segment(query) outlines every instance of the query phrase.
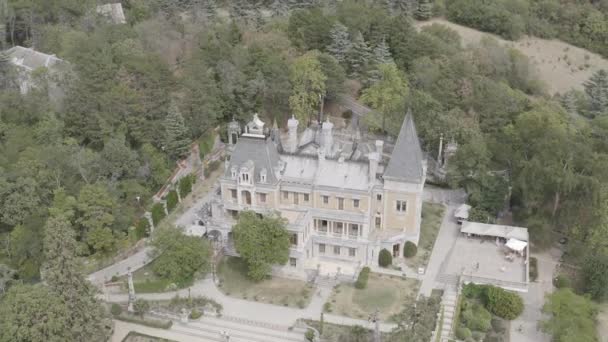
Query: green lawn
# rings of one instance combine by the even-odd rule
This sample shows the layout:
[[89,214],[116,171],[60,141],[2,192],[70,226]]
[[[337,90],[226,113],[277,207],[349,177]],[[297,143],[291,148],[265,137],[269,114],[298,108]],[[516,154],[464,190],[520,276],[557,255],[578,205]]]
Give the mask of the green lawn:
[[305,308],[310,302],[314,289],[305,282],[297,280],[275,277],[270,278],[257,282],[252,281],[246,276],[247,270],[247,266],[240,258],[230,257],[223,258],[218,266],[217,275],[220,281],[220,290],[227,295],[239,298],[267,303],[292,307]]
[[[154,262],[149,264],[138,270],[133,273],[133,278],[135,290],[136,293],[152,293],[165,292],[169,290],[168,288],[171,283],[170,280],[162,279],[155,275],[152,269]],[[124,283],[124,290],[128,292],[127,276],[123,276],[118,279]]]
[[440,228],[445,210],[444,206],[440,204],[430,203],[424,202],[422,208],[421,234],[419,242],[417,254],[411,258],[405,258],[406,265],[414,269],[421,267],[425,267],[427,264]]
[[408,279],[375,273],[371,273],[368,282],[366,289],[356,289],[353,284],[342,284],[335,287],[328,301],[325,305],[326,312],[329,312],[354,318],[365,319],[378,308],[382,320],[387,320],[393,315],[399,313],[402,309],[404,305],[409,305],[413,303],[419,287],[419,281],[414,279]]

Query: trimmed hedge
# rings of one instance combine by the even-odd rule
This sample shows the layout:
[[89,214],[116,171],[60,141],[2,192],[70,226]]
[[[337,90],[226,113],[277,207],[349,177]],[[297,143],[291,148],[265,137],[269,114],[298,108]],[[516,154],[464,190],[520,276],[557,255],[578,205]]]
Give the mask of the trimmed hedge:
[[166,215],[165,214],[164,207],[162,203],[157,203],[155,204],[154,204],[151,210],[152,220],[155,226],[157,226],[160,222]]
[[169,192],[166,197],[166,203],[168,212],[172,212],[176,207],[178,203],[178,198],[177,191],[173,190]]
[[140,218],[136,226],[135,233],[136,237],[138,240],[149,236],[150,232],[150,227],[148,219],[144,218]]
[[370,269],[369,267],[364,267],[360,272],[357,279],[355,283],[355,288],[360,289],[364,289],[366,288],[369,277]]
[[571,286],[570,278],[569,280],[566,276],[559,274],[554,280],[554,286],[559,289],[564,288],[570,288]]
[[379,254],[379,265],[382,267],[387,267],[392,264],[392,256],[390,252],[386,249],[382,249]]
[[154,328],[165,329],[171,329],[173,322],[169,320],[167,321],[156,320],[142,319],[134,316],[123,314],[119,314],[121,315],[114,316],[115,319],[123,321],[142,325]]
[[466,340],[472,336],[471,330],[465,327],[458,327],[456,330],[455,334],[458,339],[462,340]]
[[403,254],[405,258],[410,258],[415,256],[417,252],[417,247],[413,242],[409,241],[407,241],[404,245],[404,247]]
[[179,191],[182,198],[183,198],[192,192],[192,186],[194,182],[194,176],[192,175],[188,175],[180,179],[178,186],[179,186]]
[[485,291],[486,298],[485,303],[488,310],[497,316],[508,320],[512,320],[518,317],[523,312],[524,306],[522,298],[517,293],[510,292],[498,287],[490,286]]
[[123,310],[121,306],[119,304],[113,303],[111,306],[111,307],[110,311],[113,316],[117,316],[121,314]]
[[529,260],[529,276],[531,281],[536,281],[538,277],[538,260],[534,257],[530,257]]

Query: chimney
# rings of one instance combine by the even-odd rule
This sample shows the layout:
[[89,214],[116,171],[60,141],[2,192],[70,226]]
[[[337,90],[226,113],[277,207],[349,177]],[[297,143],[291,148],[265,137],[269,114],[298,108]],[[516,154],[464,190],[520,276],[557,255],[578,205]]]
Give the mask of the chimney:
[[329,120],[327,117],[327,121],[323,122],[322,127],[322,133],[321,146],[325,151],[325,155],[330,155],[333,144],[333,137],[332,133],[333,125]]
[[320,148],[317,150],[318,154],[319,166],[321,166],[321,162],[322,164],[325,160],[325,150],[322,148]]
[[286,152],[291,153],[295,153],[297,149],[298,137],[298,120],[292,115],[293,116],[289,119],[287,124],[288,128],[288,138],[287,143],[285,147]]
[[383,148],[384,142],[381,140],[377,140],[375,141],[376,151],[379,155],[380,159],[382,158],[383,152]]
[[378,152],[372,152],[368,154],[369,164],[369,178],[370,182],[373,182],[376,178],[380,156]]

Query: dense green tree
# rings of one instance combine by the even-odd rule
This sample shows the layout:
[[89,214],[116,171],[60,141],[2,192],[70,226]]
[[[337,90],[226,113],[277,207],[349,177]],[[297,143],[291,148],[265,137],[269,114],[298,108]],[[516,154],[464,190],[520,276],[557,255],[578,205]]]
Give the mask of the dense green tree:
[[437,318],[440,307],[439,301],[434,297],[420,297],[415,304],[406,306],[403,311],[396,315],[397,327],[391,333],[389,337],[389,341],[394,342],[408,341],[418,342],[429,341],[435,329],[437,322]]
[[290,16],[287,31],[289,38],[296,47],[305,50],[322,50],[330,44],[331,40],[330,33],[333,23],[331,19],[327,17],[319,7],[313,7],[313,8],[294,11]]
[[164,122],[165,132],[165,141],[164,148],[172,159],[179,159],[186,156],[189,152],[191,140],[186,127],[185,128],[184,120],[179,110],[174,103],[170,107],[169,112]]
[[598,342],[596,324],[597,308],[595,303],[584,297],[576,295],[571,289],[565,288],[556,291],[546,297],[546,302],[542,311],[551,317],[542,323],[543,330],[552,335],[553,339],[557,341],[570,342]]
[[113,213],[116,204],[114,199],[103,184],[97,183],[92,185],[86,185],[81,188],[78,198],[77,208],[78,212],[76,221],[80,226],[84,235],[93,230],[98,230],[111,227],[115,220]]
[[197,274],[203,275],[209,271],[211,252],[211,247],[208,241],[200,237],[188,236],[173,228],[163,229],[156,232],[152,244],[154,248],[154,252],[157,256],[153,265],[153,270],[158,276],[171,281],[181,286],[187,285],[192,282]]
[[431,0],[418,0],[418,6],[416,10],[415,15],[418,20],[427,20],[431,18],[432,14],[432,4]]
[[394,63],[379,65],[380,79],[368,88],[364,90],[361,96],[361,100],[375,111],[364,119],[369,128],[377,131],[386,132],[386,121],[393,119],[396,113],[404,110],[405,100],[408,94],[409,89],[406,79],[403,77],[401,72]]
[[100,167],[103,175],[113,180],[117,180],[133,174],[138,168],[137,154],[126,145],[125,137],[121,134],[117,134],[105,143],[100,155],[101,159]]
[[17,277],[16,271],[4,264],[0,264],[0,295],[4,295],[11,285],[16,282],[16,275]]
[[134,312],[139,315],[143,320],[144,315],[150,310],[150,303],[147,301],[143,299],[139,298],[134,302],[133,307]]
[[[591,295],[594,300],[601,301],[608,298],[608,255],[601,253],[594,252],[596,253],[590,253],[583,264],[583,270],[582,268],[585,292]],[[601,243],[605,243],[605,241]]]
[[293,90],[292,94],[289,98],[289,102],[292,113],[301,122],[309,122],[318,108],[326,93],[325,83],[327,78],[324,74],[316,52],[310,52],[296,59],[290,69],[290,79]]
[[17,342],[46,341],[53,342],[76,341],[70,333],[73,328],[70,324],[68,308],[64,302],[44,285],[17,285],[11,288],[0,302],[0,342]]
[[60,216],[49,218],[45,226],[44,245],[45,264],[42,273],[42,278],[56,297],[60,299],[67,307],[67,315],[68,327],[66,332],[72,341],[88,340],[93,341],[106,341],[110,332],[108,328],[110,323],[105,309],[96,298],[96,291],[81,272],[81,267],[76,258],[77,245],[74,236],[74,230],[66,219]]
[[326,77],[325,86],[326,94],[326,98],[331,99],[335,99],[341,94],[345,92],[345,87],[344,83],[346,80],[346,73],[344,69],[338,62],[335,58],[330,55],[326,53],[322,53],[317,56],[320,63],[322,72]]
[[248,276],[255,281],[261,280],[269,274],[273,264],[277,264],[281,265],[287,263],[289,255],[290,235],[286,228],[286,221],[280,217],[270,216],[259,217],[256,213],[249,211],[244,211],[239,214],[238,222],[233,228],[234,239],[236,249],[248,265]]
[[0,208],[2,208],[0,215],[2,222],[9,225],[16,225],[23,222],[27,217],[31,215],[39,208],[40,202],[39,191],[37,182],[31,178],[26,178],[18,177],[15,183],[4,181],[0,178]]

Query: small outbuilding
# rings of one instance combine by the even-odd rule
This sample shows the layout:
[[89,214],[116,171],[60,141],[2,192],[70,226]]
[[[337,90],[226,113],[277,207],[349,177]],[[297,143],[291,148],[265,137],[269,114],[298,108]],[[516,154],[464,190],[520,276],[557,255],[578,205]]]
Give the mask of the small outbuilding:
[[463,222],[468,220],[470,211],[472,207],[471,206],[466,204],[462,204],[462,205],[458,207],[455,211],[454,216],[458,223],[462,225]]

